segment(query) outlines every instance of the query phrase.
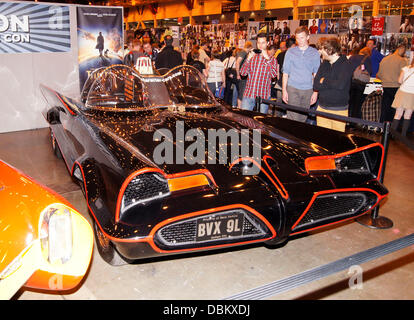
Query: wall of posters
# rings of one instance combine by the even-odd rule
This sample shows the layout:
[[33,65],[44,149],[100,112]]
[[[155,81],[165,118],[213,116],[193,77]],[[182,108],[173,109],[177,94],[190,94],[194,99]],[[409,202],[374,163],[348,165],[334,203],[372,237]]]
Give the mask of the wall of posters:
[[275,20],[274,23],[274,34],[277,35],[290,35],[292,32],[293,34],[295,30],[292,30],[290,25],[292,20]]
[[247,38],[250,40],[255,40],[257,39],[257,35],[259,31],[260,22],[253,22],[249,21],[247,25],[247,31],[248,33]]
[[1,1],[0,6],[0,54],[20,53],[41,52],[67,52],[71,50],[70,37],[69,10],[68,6],[37,4],[32,3],[8,2]]
[[98,68],[123,63],[123,12],[122,8],[109,8],[103,7],[79,6],[77,10],[78,49],[79,75],[80,88],[82,88],[90,72]]

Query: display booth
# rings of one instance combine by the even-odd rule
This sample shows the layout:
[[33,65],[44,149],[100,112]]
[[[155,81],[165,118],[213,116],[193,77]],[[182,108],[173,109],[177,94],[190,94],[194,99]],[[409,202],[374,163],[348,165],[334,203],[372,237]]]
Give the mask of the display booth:
[[94,68],[122,62],[123,50],[123,7],[65,5],[49,3],[33,3],[13,1],[0,1],[0,41],[1,81],[0,90],[2,98],[0,124],[0,133],[46,127],[47,123],[41,113],[44,107],[44,100],[38,85],[43,84],[67,95],[76,98],[80,96],[80,89],[88,73]]
[[258,33],[267,33],[271,44],[275,41],[282,41],[292,36],[297,28],[304,25],[310,31],[310,43],[315,45],[320,37],[334,36],[338,37],[345,52],[350,53],[354,48],[363,46],[369,38],[375,38],[378,43],[378,49],[383,55],[387,55],[392,52],[401,44],[405,44],[407,48],[407,58],[411,58],[414,48],[412,45],[414,26],[414,15],[410,16],[387,16],[377,17],[365,16],[357,16],[349,18],[317,19],[295,20],[281,20],[257,22],[258,21],[251,21],[243,23],[233,24],[188,25],[180,27],[180,47],[183,52],[188,52],[194,42],[199,43],[202,39],[209,38],[212,44],[217,46],[226,50],[235,47],[243,48],[245,41],[250,41],[255,45],[256,38]]

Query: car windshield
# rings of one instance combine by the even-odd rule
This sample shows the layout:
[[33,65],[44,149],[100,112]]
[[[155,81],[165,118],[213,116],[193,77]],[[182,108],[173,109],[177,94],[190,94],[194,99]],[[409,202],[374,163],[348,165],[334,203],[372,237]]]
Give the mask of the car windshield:
[[204,79],[197,69],[190,66],[179,66],[162,75],[155,70],[156,74],[144,75],[140,73],[135,69],[125,65],[114,65],[109,67],[97,70],[91,74],[83,89],[82,98],[88,108],[118,111],[126,111],[142,109],[165,107],[176,105],[186,105],[198,107],[211,107],[216,105],[215,98],[209,90]]

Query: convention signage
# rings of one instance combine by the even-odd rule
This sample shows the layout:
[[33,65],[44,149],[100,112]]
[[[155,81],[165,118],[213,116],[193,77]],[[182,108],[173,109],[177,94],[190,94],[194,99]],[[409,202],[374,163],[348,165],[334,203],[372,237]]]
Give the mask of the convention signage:
[[122,7],[102,7],[81,6],[77,7],[78,53],[80,88],[82,88],[88,76],[93,70],[115,64],[121,64],[123,61],[123,11]]
[[382,36],[384,31],[384,26],[385,18],[383,17],[373,17],[372,20],[372,24],[371,35],[376,36]]
[[222,14],[226,13],[239,12],[240,12],[240,2],[236,3],[222,3]]
[[4,54],[11,53],[61,52],[65,52],[70,51],[70,31],[69,10],[68,6],[38,4],[31,3],[11,2],[0,1],[0,53]]

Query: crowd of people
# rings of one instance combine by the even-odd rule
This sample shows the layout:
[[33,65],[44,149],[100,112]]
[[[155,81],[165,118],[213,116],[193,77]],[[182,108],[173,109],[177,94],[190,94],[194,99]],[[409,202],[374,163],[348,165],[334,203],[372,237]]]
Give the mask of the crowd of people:
[[[402,119],[402,136],[406,135],[414,107],[414,62],[408,63],[405,57],[406,46],[401,45],[391,54],[385,57],[376,49],[375,39],[369,39],[363,47],[355,46],[349,55],[344,52],[339,39],[335,36],[320,38],[316,46],[309,43],[309,27],[299,26],[292,37],[282,41],[270,41],[265,33],[257,34],[256,49],[250,41],[245,42],[243,48],[235,48],[222,52],[219,47],[212,46],[207,39],[198,44],[194,44],[186,56],[173,47],[173,38],[169,35],[164,37],[162,46],[147,41],[143,43],[136,39],[129,39],[128,44],[128,52],[125,57],[125,64],[133,65],[139,56],[148,56],[156,69],[164,68],[169,69],[182,64],[192,65],[199,70],[212,94],[223,99],[228,105],[246,110],[254,110],[256,96],[265,99],[276,99],[290,105],[309,108],[337,115],[363,118],[362,107],[367,95],[363,93],[370,78],[378,78],[382,83],[383,91],[379,122],[390,121],[394,130],[398,128]],[[347,123],[317,116],[316,125],[340,131],[345,131]],[[311,119],[305,114],[289,111],[277,111],[276,114],[296,121],[307,122]],[[268,104],[261,104],[260,113],[268,114],[269,110]]]

